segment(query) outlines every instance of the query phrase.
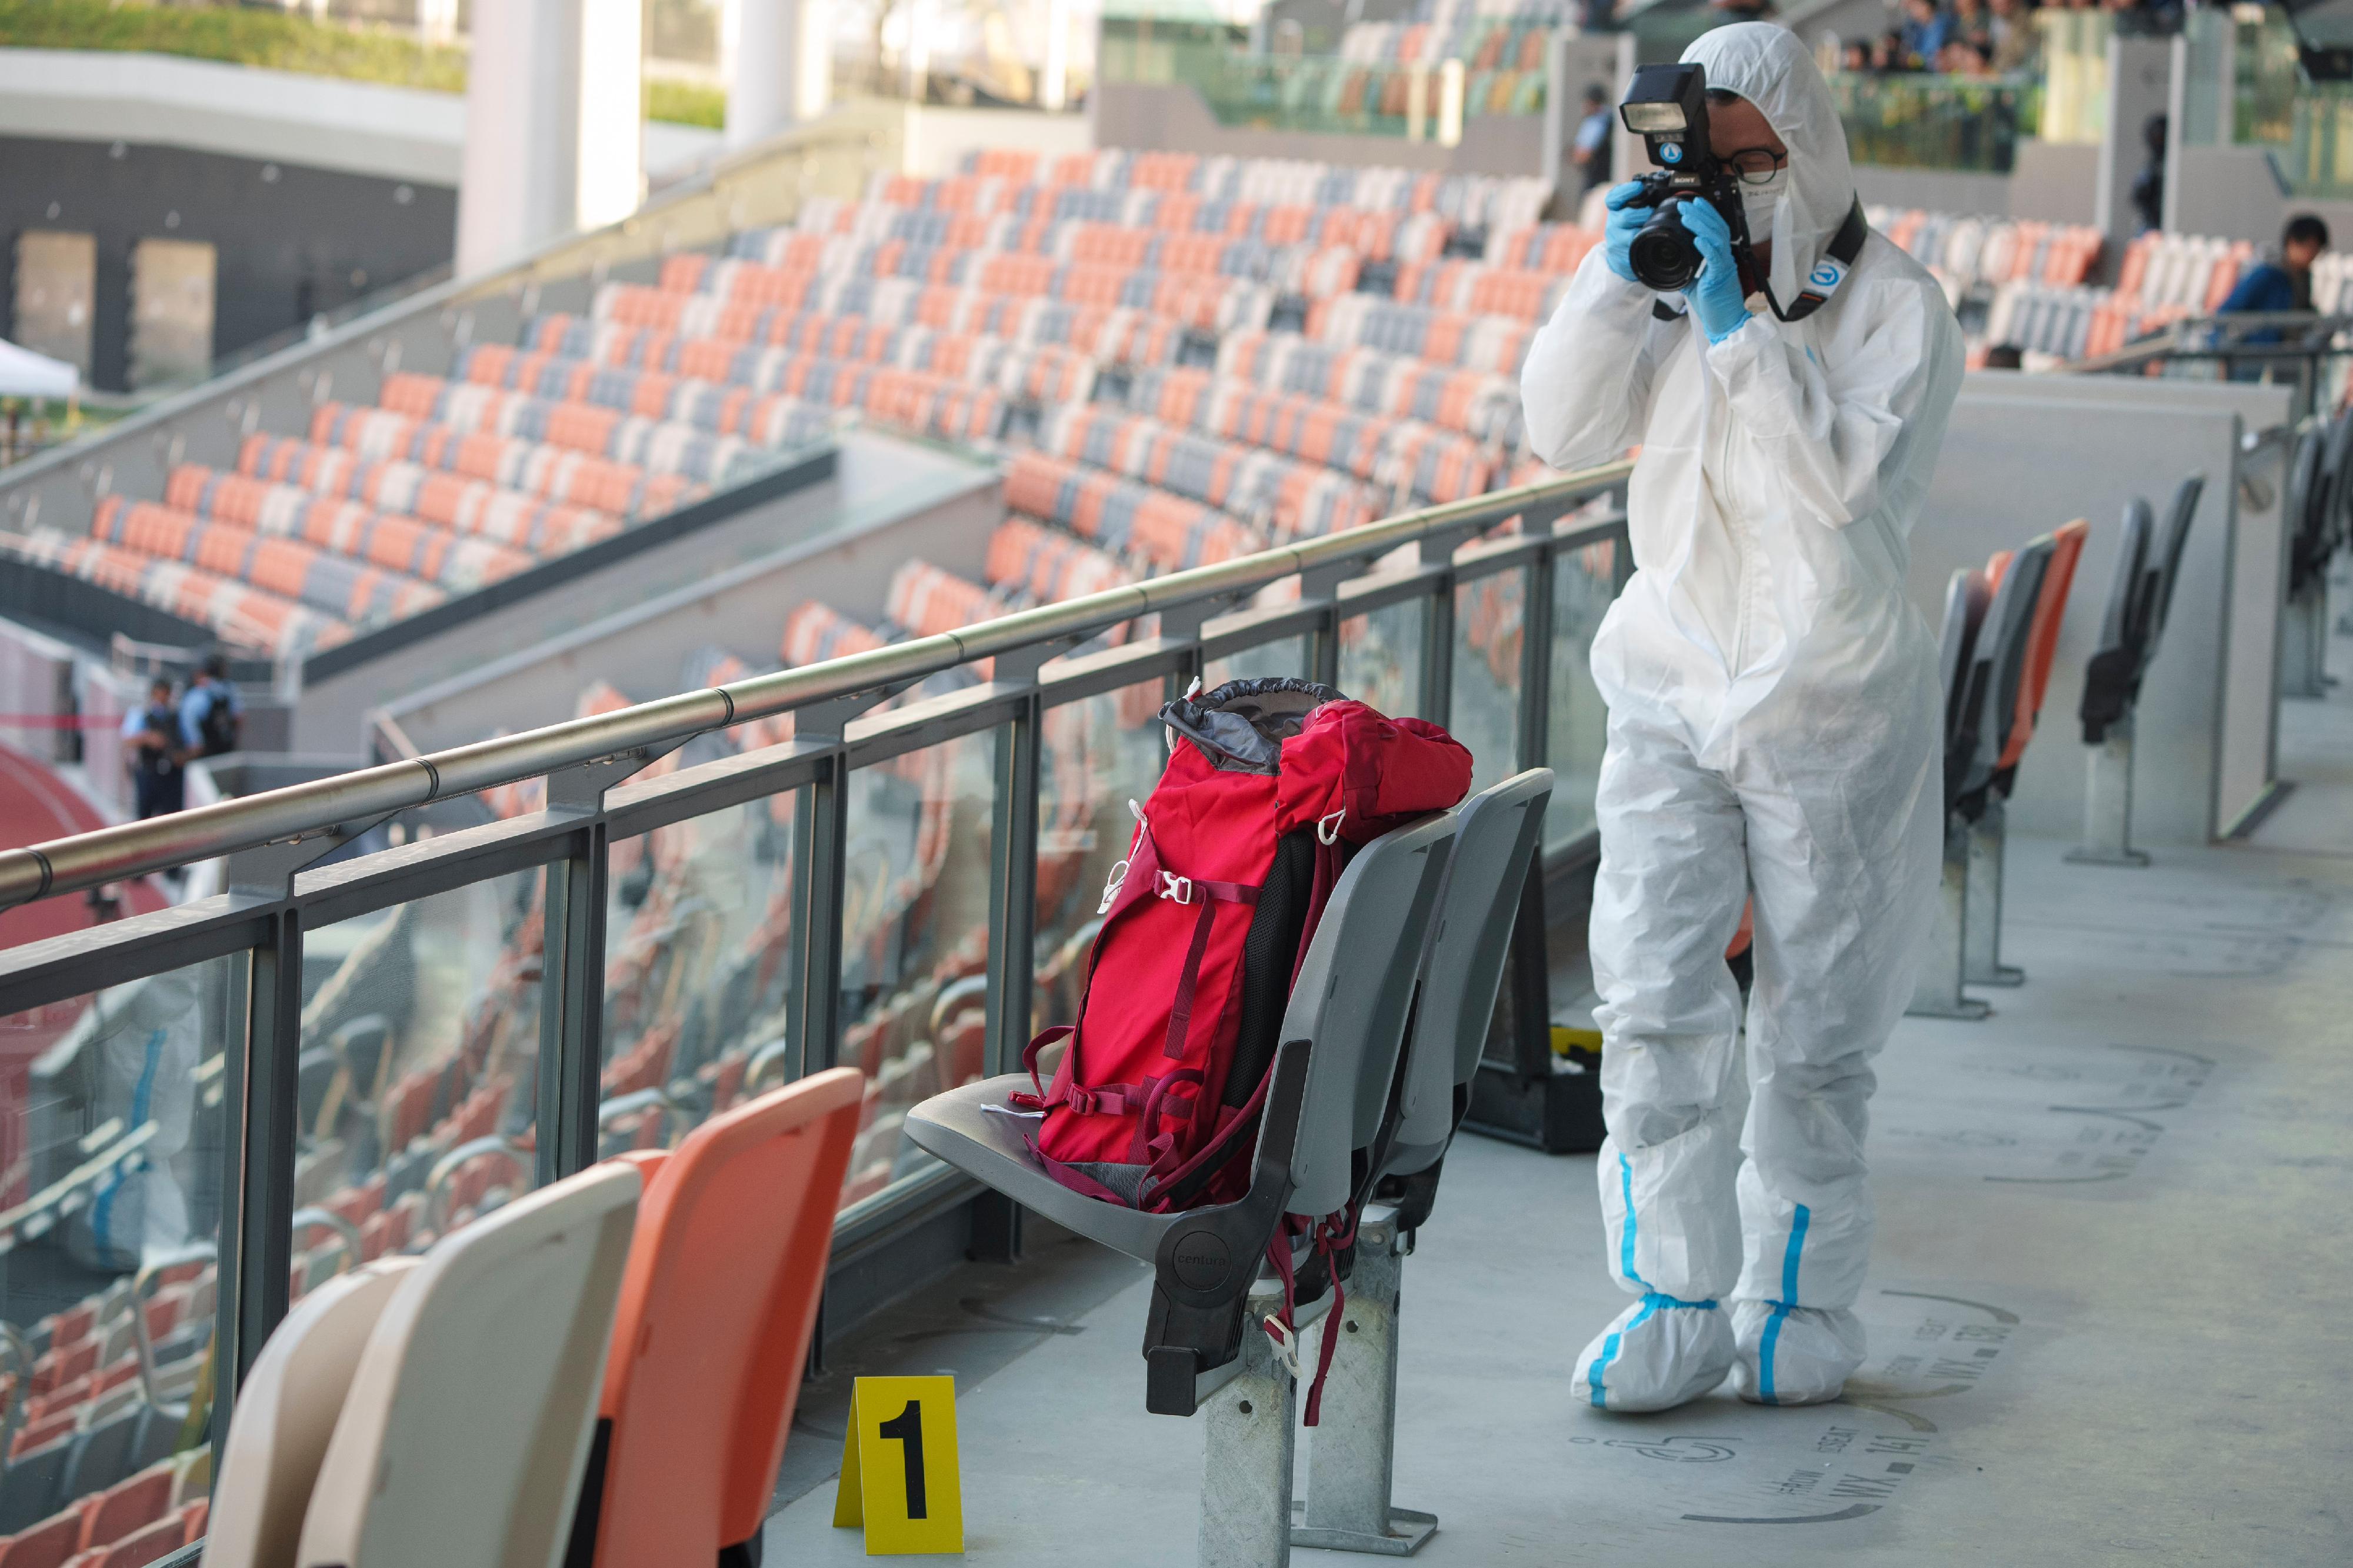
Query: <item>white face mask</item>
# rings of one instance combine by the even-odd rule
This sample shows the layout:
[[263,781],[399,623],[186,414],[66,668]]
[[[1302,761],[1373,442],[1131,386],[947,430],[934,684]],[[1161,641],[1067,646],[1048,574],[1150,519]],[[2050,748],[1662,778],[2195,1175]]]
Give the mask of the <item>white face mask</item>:
[[1743,183],[1740,188],[1752,244],[1770,241],[1775,209],[1780,196],[1788,190],[1789,171],[1786,163],[1775,171],[1770,181],[1761,184]]

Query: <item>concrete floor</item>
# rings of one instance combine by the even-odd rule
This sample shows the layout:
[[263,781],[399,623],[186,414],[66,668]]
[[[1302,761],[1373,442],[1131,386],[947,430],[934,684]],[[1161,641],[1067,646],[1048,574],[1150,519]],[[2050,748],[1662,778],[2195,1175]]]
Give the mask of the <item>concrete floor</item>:
[[[2281,771],[2316,773],[2245,845],[2162,852],[2146,871],[2069,867],[2056,843],[2013,843],[2005,955],[2030,976],[1981,1024],[1905,1019],[1883,1057],[1872,1138],[1881,1225],[1863,1312],[1873,1353],[1840,1404],[1785,1411],[1743,1406],[1725,1391],[1657,1417],[1609,1417],[1570,1401],[1571,1358],[1622,1301],[1605,1276],[1592,1164],[1466,1137],[1450,1158],[1439,1209],[1409,1266],[1395,1500],[1440,1515],[1422,1563],[2353,1563],[2353,1425],[2343,1417],[2352,1365],[2353,1136],[2353,699],[2340,687],[2328,702],[2291,705]],[[1192,1564],[1203,1424],[1144,1415],[1140,1341],[1149,1282],[1137,1267],[1059,1237],[1019,1270],[973,1267],[863,1334],[806,1403],[768,1543],[771,1563],[822,1563],[860,1558],[859,1534],[829,1526],[849,1372],[957,1373],[968,1557],[1032,1568]]]

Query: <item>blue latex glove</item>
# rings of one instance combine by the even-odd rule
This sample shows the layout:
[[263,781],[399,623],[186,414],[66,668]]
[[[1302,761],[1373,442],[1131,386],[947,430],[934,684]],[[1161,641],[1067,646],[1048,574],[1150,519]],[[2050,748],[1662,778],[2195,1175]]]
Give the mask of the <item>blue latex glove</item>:
[[1605,226],[1604,255],[1609,269],[1627,282],[1638,282],[1630,263],[1630,244],[1651,217],[1653,210],[1647,206],[1636,207],[1627,205],[1644,189],[1639,182],[1628,182],[1613,187],[1604,198],[1609,210]]
[[1691,234],[1704,262],[1700,275],[1684,293],[1712,344],[1724,341],[1749,320],[1732,248],[1729,226],[1722,214],[1704,200],[1691,200],[1678,203],[1674,210],[1684,228]]

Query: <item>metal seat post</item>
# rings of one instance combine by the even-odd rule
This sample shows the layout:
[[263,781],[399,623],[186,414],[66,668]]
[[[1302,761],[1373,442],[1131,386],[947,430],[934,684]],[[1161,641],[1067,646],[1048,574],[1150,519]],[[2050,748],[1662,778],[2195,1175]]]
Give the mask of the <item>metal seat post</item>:
[[1408,1244],[1393,1205],[1368,1206],[1359,1222],[1355,1263],[1342,1310],[1326,1316],[1322,1332],[1345,1336],[1324,1392],[1319,1422],[1309,1447],[1307,1499],[1294,1504],[1290,1540],[1296,1546],[1400,1556],[1412,1554],[1436,1531],[1437,1516],[1395,1507],[1390,1500],[1394,1454],[1401,1274]]
[[1969,984],[2018,987],[2025,980],[2023,970],[2000,962],[2000,949],[2006,851],[2006,805],[2001,795],[1990,794],[1979,818],[1968,827],[1968,889],[1963,911],[1964,980]]
[[1966,956],[1965,949],[1970,876],[1970,826],[1962,821],[1947,821],[1936,927],[1919,971],[1913,1001],[1906,1010],[1909,1016],[1978,1020],[1989,1016],[1990,1005],[1965,994]]
[[2086,783],[2084,842],[2064,856],[2070,863],[2146,868],[2150,857],[2130,846],[2134,753],[2134,715],[2129,711],[2109,724],[2102,742],[2086,748]]

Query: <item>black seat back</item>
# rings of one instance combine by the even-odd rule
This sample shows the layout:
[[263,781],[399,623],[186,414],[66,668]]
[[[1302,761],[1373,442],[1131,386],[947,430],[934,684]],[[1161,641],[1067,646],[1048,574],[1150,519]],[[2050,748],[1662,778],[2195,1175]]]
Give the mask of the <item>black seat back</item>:
[[1992,650],[1992,668],[1989,684],[1988,714],[1992,723],[1980,733],[1978,766],[1989,776],[1995,771],[2017,724],[2019,709],[2027,699],[2025,684],[2030,666],[2033,624],[2056,546],[2053,535],[2038,536],[2016,554],[2002,580],[2002,591],[2016,590],[2006,605],[2000,646]]
[[2200,472],[2188,477],[2178,489],[2169,510],[2161,543],[2148,569],[2152,579],[2143,616],[2144,624],[2138,640],[2138,658],[2134,691],[2137,696],[2137,678],[2146,672],[2157,651],[2178,579],[2189,532],[2202,495],[2204,476]]
[[1977,637],[1991,594],[1983,574],[1969,567],[1955,571],[1948,582],[1941,637],[1940,676],[1946,708],[1945,736],[1948,756],[1957,734],[1964,691]]
[[1972,819],[1981,805],[2010,722],[2015,718],[2018,682],[2024,670],[2035,607],[2050,556],[2048,537],[2018,552],[2007,567],[1986,611],[1968,665],[1958,728],[1947,750],[1947,808]]
[[1948,813],[1956,802],[1975,748],[1974,713],[1980,704],[1981,692],[1976,684],[1978,669],[1975,656],[1993,595],[1989,579],[1981,570],[1967,568],[1955,572],[1948,584],[1940,662],[1946,701],[1944,767],[1944,799]]
[[2105,610],[2098,645],[2087,666],[2079,711],[2085,744],[2097,745],[2105,741],[2108,728],[2128,712],[2144,663],[2141,641],[2148,616],[2150,589],[2157,577],[2149,563],[2153,515],[2147,500],[2135,497],[2126,507],[2117,561]]
[[2291,532],[2289,592],[2292,596],[2307,590],[2325,561],[2327,532],[2327,495],[2323,467],[2327,439],[2322,429],[2307,430],[2297,441],[2290,464],[2288,485],[2283,517]]

